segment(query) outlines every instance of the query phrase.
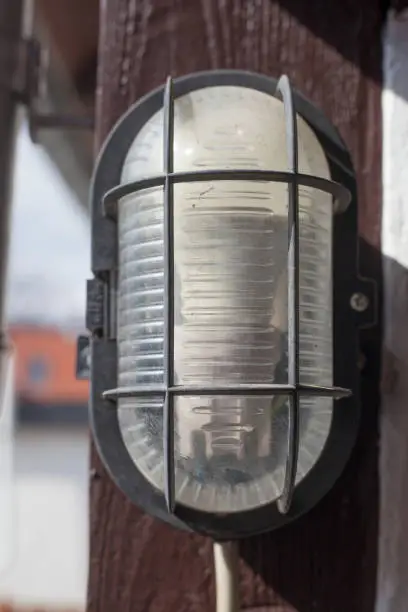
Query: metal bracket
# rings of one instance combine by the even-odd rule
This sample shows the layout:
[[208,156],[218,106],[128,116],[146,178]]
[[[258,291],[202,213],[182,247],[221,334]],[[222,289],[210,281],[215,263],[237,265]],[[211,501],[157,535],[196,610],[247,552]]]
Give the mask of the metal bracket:
[[[86,312],[86,327],[92,336],[100,336],[104,333],[108,318],[107,311],[107,304],[106,283],[97,278],[95,278],[87,281]],[[76,357],[76,377],[78,380],[90,378],[90,352],[91,336],[82,335],[77,338]]]
[[102,335],[105,329],[107,321],[106,302],[106,283],[97,278],[95,278],[87,281],[87,294],[86,317],[86,328],[94,335]]
[[77,340],[76,359],[76,380],[89,380],[90,376],[90,336],[79,336]]
[[6,81],[1,82],[0,86],[9,89],[11,93],[17,102],[27,107],[30,133],[31,137],[35,143],[38,131],[44,129],[81,129],[92,130],[94,126],[94,117],[42,112],[39,109],[40,102],[44,100],[45,80],[48,67],[47,56],[37,39],[20,39],[14,47],[4,35],[0,35],[0,48],[8,51],[0,56],[5,65],[2,73],[10,75]]

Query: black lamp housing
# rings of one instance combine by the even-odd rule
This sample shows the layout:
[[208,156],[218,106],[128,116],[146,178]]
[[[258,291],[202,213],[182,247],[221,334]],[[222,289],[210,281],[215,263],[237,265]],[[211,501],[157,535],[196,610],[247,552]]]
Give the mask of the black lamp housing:
[[[91,333],[91,421],[94,438],[101,457],[116,484],[131,500],[150,514],[179,528],[197,531],[220,540],[242,537],[279,528],[309,510],[329,491],[344,468],[355,442],[359,423],[358,327],[373,324],[375,317],[375,291],[372,283],[357,276],[357,205],[355,176],[348,151],[332,125],[311,103],[291,88],[287,76],[278,80],[248,72],[234,71],[212,71],[194,74],[172,81],[150,93],[130,108],[114,127],[103,146],[95,168],[91,197],[92,215],[92,270],[95,278],[88,282],[87,303],[87,327]],[[174,385],[173,290],[173,187],[176,183],[220,180],[268,181],[286,183],[289,191],[288,290],[288,385],[242,385],[217,387]],[[175,502],[174,419],[173,397],[183,395],[217,395],[274,396],[279,394],[290,396],[288,450],[283,491],[278,501],[251,510],[223,515],[200,511]],[[164,187],[164,220],[165,282],[164,385],[118,389],[115,297],[118,263],[117,257],[118,245],[116,210],[120,197],[156,186]],[[173,100],[194,90],[214,86],[236,86],[257,90],[282,99],[284,106],[289,169],[285,172],[270,170],[211,170],[175,173],[173,167]],[[312,187],[331,194],[336,202],[333,219],[333,286],[334,378],[338,387],[321,387],[299,384],[299,233],[298,186]],[[163,396],[165,494],[151,485],[137,468],[124,444],[118,423],[117,402],[119,397]],[[331,429],[323,451],[313,468],[295,488],[295,482],[299,444],[299,397],[307,395],[335,398]],[[164,174],[120,185],[120,179],[124,160],[135,137],[148,120],[162,108],[164,113]],[[298,169],[296,112],[309,124],[325,152],[333,181],[300,173]],[[365,308],[355,308],[355,295],[366,295]]]

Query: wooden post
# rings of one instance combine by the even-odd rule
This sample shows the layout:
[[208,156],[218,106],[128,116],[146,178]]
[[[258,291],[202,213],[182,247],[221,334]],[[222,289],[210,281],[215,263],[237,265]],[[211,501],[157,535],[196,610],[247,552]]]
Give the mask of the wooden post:
[[[338,128],[351,152],[358,178],[361,265],[363,272],[381,281],[379,245],[381,193],[381,33],[384,5],[380,0],[280,0],[126,0],[106,0],[102,4],[100,40],[97,130],[99,145],[116,119],[140,96],[164,82],[168,73],[175,77],[193,71],[215,68],[241,68],[276,76],[287,72],[296,87],[320,107]],[[343,475],[329,495],[308,515],[280,531],[241,542],[240,572],[242,609],[277,612],[373,612],[377,563],[378,475],[378,433],[377,422],[380,361],[380,327],[362,334],[362,351],[366,360],[362,375],[363,416],[358,444]],[[202,537],[180,533],[148,517],[127,501],[111,482],[94,451],[91,493],[91,546],[88,612],[206,612],[214,609],[214,582],[210,541]]]
[[4,344],[5,304],[5,292],[10,224],[12,167],[16,130],[16,99],[12,89],[15,84],[15,77],[18,60],[18,46],[22,25],[22,0],[0,0],[0,348]]

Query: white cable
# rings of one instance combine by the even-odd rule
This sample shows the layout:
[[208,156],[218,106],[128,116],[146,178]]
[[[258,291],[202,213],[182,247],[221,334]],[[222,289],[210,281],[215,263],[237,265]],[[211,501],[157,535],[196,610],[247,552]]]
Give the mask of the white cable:
[[215,579],[216,587],[216,612],[239,612],[239,606],[238,561],[239,558],[237,542],[214,542],[213,548],[214,552]]

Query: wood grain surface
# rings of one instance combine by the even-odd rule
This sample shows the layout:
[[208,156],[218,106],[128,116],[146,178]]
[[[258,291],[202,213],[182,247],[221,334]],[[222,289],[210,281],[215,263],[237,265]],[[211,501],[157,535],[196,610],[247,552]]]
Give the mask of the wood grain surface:
[[[384,19],[384,3],[377,0],[284,0],[277,2],[266,0],[106,0],[102,1],[97,100],[97,148],[114,122],[137,98],[163,82],[168,74],[175,76],[208,68],[241,68],[276,76],[286,71],[295,86],[320,107],[335,124],[350,149],[358,176],[361,261],[364,272],[381,281],[379,247],[381,211],[381,29]],[[380,327],[362,336],[365,365],[362,375],[363,419],[358,444],[345,472],[331,493],[308,515],[280,531],[241,542],[240,572],[242,608],[262,612],[373,612],[377,559],[378,483],[378,431],[377,422],[380,357]],[[88,612],[201,612],[214,610],[214,588],[211,541],[202,537],[180,533],[160,523],[133,507],[113,485],[93,450],[91,494],[91,540]]]

